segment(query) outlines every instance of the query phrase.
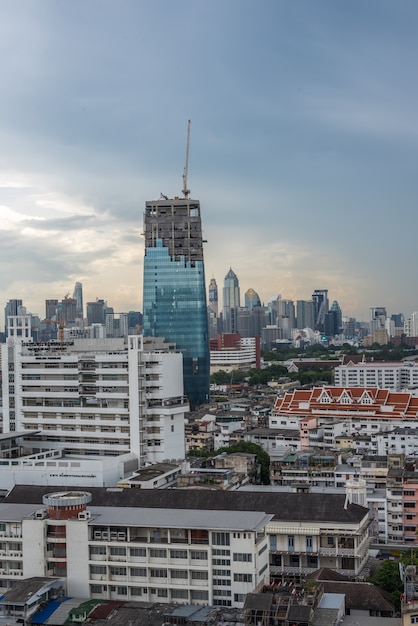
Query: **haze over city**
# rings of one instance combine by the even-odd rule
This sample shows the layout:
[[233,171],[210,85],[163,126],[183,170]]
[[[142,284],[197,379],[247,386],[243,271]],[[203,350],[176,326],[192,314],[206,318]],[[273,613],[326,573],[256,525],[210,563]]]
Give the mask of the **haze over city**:
[[330,300],[338,300],[344,314],[367,320],[369,306],[385,306],[390,313],[417,311],[418,303],[412,280],[416,263],[418,114],[416,109],[417,3],[375,0],[338,3],[327,0],[289,2],[269,0],[259,3],[242,0],[137,2],[133,0],[59,3],[49,0],[5,2],[0,23],[2,94],[0,105],[0,200],[2,241],[0,299],[22,298],[29,311],[43,315],[45,298],[61,298],[72,289],[75,281],[82,281],[86,299],[105,298],[116,311],[142,310],[143,218],[145,200],[181,195],[188,118],[192,119],[189,170],[190,197],[200,199],[205,243],[206,282],[214,275],[221,295],[224,276],[231,266],[240,280],[241,296],[252,286],[264,302],[280,293],[284,298],[309,299],[314,289],[328,289]]

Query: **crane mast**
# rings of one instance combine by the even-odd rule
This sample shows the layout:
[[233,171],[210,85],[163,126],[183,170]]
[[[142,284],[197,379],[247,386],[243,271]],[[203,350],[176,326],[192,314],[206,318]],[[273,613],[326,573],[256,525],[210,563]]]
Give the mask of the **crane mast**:
[[182,191],[185,198],[189,198],[190,191],[187,186],[188,170],[189,152],[190,130],[190,126],[191,122],[189,119],[188,121],[187,137],[186,152],[186,159],[184,171],[183,176],[183,187]]

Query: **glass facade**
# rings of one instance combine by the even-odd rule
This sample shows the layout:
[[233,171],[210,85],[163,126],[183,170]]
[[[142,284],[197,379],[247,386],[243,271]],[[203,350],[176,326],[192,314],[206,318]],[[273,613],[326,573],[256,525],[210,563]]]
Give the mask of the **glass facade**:
[[177,198],[171,199],[164,196],[159,200],[146,202],[144,221],[145,247],[143,313],[143,336],[163,337],[167,342],[174,342],[183,355],[183,369],[184,391],[190,402],[192,408],[209,400],[209,381],[210,363],[202,233],[199,201],[188,198]]

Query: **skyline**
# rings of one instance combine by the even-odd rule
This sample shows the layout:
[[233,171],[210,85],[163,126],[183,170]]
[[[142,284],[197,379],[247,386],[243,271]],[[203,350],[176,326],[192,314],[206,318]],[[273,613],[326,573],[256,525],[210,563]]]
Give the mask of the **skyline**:
[[415,109],[416,88],[412,79],[418,49],[414,29],[418,8],[414,2],[352,1],[349,6],[324,0],[290,3],[267,0],[260,6],[253,1],[149,2],[74,1],[71,5],[44,0],[34,3],[24,0],[18,4],[6,1],[2,6],[0,63],[4,93],[0,106],[0,199],[2,240],[0,293],[4,304],[11,298],[22,298],[28,310],[41,316],[45,298],[62,298],[80,280],[86,299],[105,298],[116,311],[142,310],[143,216],[146,201],[181,194],[188,119],[192,119],[189,170],[190,198],[200,200],[205,248],[206,285],[215,276],[221,301],[224,278],[231,266],[240,281],[241,296],[252,287],[264,302],[280,293],[283,298],[308,300],[315,289],[328,289],[330,301],[337,300],[344,314],[368,321],[370,306],[385,306],[389,314],[403,312],[407,318],[418,306],[413,287],[417,187],[416,176],[418,115]]

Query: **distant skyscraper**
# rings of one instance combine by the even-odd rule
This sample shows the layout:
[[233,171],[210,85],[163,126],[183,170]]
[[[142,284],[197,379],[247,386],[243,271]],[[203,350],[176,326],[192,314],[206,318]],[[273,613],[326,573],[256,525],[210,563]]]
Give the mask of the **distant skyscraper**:
[[7,334],[7,327],[8,329],[7,318],[10,316],[15,316],[19,314],[19,309],[22,305],[22,300],[20,299],[12,299],[7,302],[7,303],[5,307],[5,334]]
[[96,302],[87,302],[87,315],[88,325],[90,326],[93,324],[105,324],[105,318],[106,314],[107,304],[103,299],[96,299]]
[[58,303],[58,299],[48,299],[46,300],[45,301],[45,319],[48,320],[55,320],[56,318],[57,309]]
[[315,324],[314,320],[314,316],[313,301],[311,300],[307,301],[303,300],[297,300],[296,305],[296,317],[297,319],[296,324],[299,329],[309,328],[313,329]]
[[212,277],[209,284],[209,301],[208,305],[216,317],[218,316],[218,289],[217,284],[215,278]]
[[184,389],[192,408],[209,400],[209,380],[210,362],[202,231],[199,201],[190,199],[183,189],[186,197],[146,202],[144,222],[145,242],[143,293],[143,336],[162,337],[169,342],[174,342],[183,355],[183,367]]
[[76,301],[76,317],[79,319],[83,319],[83,298],[82,283],[80,282],[76,282],[74,288],[73,297]]
[[238,278],[231,267],[224,279],[223,298],[223,322],[224,332],[231,333],[237,332],[237,310],[240,306],[240,291]]
[[329,309],[328,290],[324,289],[319,289],[314,291],[312,295],[312,299],[314,308],[315,320],[314,318],[315,325],[314,329],[319,331],[321,333],[325,333],[325,317]]
[[372,335],[374,331],[385,329],[385,326],[387,314],[385,307],[370,307],[370,331]]
[[245,292],[245,305],[248,309],[252,309],[255,307],[259,307],[261,306],[261,302],[259,296],[255,290],[251,288]]

